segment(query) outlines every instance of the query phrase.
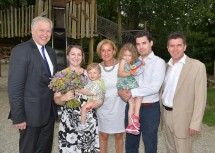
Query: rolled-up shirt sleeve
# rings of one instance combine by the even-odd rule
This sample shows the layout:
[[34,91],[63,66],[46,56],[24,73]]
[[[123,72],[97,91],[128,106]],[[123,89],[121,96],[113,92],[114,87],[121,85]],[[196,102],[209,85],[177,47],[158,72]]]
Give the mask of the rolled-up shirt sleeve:
[[155,102],[159,100],[159,91],[163,83],[165,75],[166,67],[165,61],[157,56],[154,55],[154,53],[152,53],[143,61],[145,61],[145,65],[144,68],[145,68],[144,72],[140,75],[136,77],[137,81],[138,81],[139,87],[131,90],[132,96],[133,97],[144,97],[142,102]]

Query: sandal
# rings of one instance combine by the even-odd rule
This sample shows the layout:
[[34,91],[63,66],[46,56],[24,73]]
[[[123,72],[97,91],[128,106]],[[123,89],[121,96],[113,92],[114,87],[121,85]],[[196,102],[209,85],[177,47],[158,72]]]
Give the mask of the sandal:
[[128,134],[139,135],[141,133],[132,125],[128,125],[128,126],[125,130],[126,133]]
[[[139,116],[137,116],[134,114],[133,113],[130,117],[131,120],[134,127],[138,130],[139,130],[140,126],[139,120]],[[135,120],[138,120],[138,122],[135,122]]]

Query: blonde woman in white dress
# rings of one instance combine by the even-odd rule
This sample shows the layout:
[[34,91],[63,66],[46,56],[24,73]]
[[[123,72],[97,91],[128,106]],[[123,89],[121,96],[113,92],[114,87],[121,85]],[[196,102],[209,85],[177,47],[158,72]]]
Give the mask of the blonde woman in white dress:
[[124,144],[123,139],[123,134],[125,130],[124,120],[125,116],[125,109],[126,103],[118,96],[118,92],[116,87],[117,79],[118,68],[119,66],[118,62],[115,58],[117,51],[116,45],[110,40],[106,39],[103,39],[97,46],[97,52],[98,56],[103,60],[100,64],[102,73],[101,72],[101,77],[104,81],[105,82],[106,92],[104,101],[102,106],[97,109],[98,121],[99,125],[100,151],[102,153],[107,153],[108,139],[109,134],[114,134],[115,138],[115,149],[117,153],[122,153]]

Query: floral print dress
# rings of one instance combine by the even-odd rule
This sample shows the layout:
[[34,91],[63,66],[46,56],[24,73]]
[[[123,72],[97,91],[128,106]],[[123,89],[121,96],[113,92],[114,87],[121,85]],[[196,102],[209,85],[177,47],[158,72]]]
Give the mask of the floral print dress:
[[[98,124],[97,116],[94,109],[88,111],[87,114],[87,118],[86,123],[89,127],[87,129],[83,131],[79,131],[78,128],[79,123],[80,125],[81,111],[81,107],[78,107],[74,109],[70,109],[64,106],[61,107],[62,113],[62,115],[60,120],[59,129],[59,152],[62,153],[96,153],[100,151],[99,145]],[[86,103],[88,101],[87,100],[86,96],[80,95],[76,95],[76,99],[77,98],[81,101],[82,105]]]
[[[139,86],[134,76],[123,77],[119,77],[118,75],[117,82],[117,89],[120,90],[125,90],[123,89],[128,90],[133,89],[138,87]],[[126,72],[130,72],[130,69],[131,65],[129,63],[125,62],[124,71]]]

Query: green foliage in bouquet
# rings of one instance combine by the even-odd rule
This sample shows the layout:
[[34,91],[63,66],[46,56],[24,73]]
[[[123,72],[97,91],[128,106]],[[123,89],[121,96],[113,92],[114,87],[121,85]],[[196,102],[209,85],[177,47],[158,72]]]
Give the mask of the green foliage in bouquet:
[[[55,92],[61,92],[61,94],[65,94],[66,92],[71,90],[75,92],[77,90],[82,88],[86,85],[88,81],[87,76],[82,73],[83,74],[79,74],[74,71],[72,71],[68,68],[64,70],[56,73],[52,78],[52,79],[48,87],[54,91]],[[66,107],[71,108],[75,108],[80,106],[81,104],[82,103],[75,98],[72,99],[66,102]]]

